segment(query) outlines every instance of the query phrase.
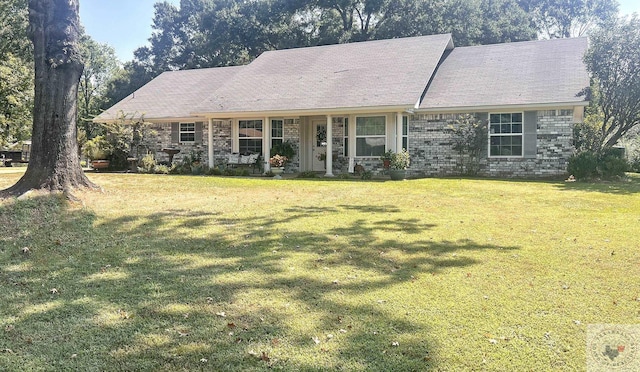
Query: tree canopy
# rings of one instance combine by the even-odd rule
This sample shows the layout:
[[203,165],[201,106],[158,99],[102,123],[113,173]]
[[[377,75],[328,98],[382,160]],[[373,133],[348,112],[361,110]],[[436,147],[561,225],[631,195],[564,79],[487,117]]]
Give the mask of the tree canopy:
[[591,38],[590,47],[585,57],[585,63],[593,78],[593,84],[592,99],[595,105],[599,128],[599,134],[597,138],[596,147],[600,149],[610,148],[632,129],[640,124],[640,19],[635,15],[629,19],[620,19],[592,34]]

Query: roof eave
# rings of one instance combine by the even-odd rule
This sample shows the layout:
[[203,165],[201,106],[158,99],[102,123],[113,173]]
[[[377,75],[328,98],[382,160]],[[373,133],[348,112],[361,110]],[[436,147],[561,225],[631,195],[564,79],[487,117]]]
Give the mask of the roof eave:
[[538,110],[543,110],[553,108],[558,108],[585,107],[589,105],[589,101],[576,101],[572,102],[564,102],[542,103],[520,104],[493,105],[467,106],[438,107],[434,108],[421,108],[413,110],[416,113],[452,113],[473,112],[492,111],[509,110],[517,108],[519,109]]
[[405,105],[376,106],[366,107],[322,108],[314,109],[283,110],[251,111],[210,112],[193,112],[192,115],[213,119],[221,119],[244,118],[256,117],[260,118],[265,117],[287,117],[310,116],[342,115],[357,114],[370,114],[396,112],[406,112],[412,110],[413,104]]

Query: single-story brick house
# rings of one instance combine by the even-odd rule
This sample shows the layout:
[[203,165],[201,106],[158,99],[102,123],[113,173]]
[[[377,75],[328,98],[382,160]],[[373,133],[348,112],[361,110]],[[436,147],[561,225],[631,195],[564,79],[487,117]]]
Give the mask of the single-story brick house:
[[586,100],[580,94],[589,84],[589,77],[582,59],[587,47],[586,38],[543,40],[456,48],[449,34],[271,51],[266,52],[246,66],[214,68],[165,72],[96,118],[96,122],[115,120],[120,113],[140,113],[160,132],[158,148],[175,147],[181,150],[176,159],[196,147],[201,149],[209,167],[224,164],[230,153],[259,152],[267,159],[272,145],[289,140],[297,149],[297,154],[287,167],[287,172],[310,171],[324,172],[328,176],[352,170],[354,163],[376,173],[382,170],[381,154],[388,150],[407,149],[411,155],[410,176],[454,175],[460,172],[460,156],[453,150],[451,125],[457,118],[470,113],[485,121],[488,135],[486,154],[480,162],[480,175],[499,177],[542,177],[564,175],[572,151],[572,124],[582,121]]

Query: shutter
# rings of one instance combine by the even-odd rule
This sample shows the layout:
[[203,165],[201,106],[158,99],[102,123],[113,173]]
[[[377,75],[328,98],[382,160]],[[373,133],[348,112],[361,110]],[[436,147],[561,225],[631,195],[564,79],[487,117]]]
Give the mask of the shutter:
[[171,143],[173,144],[177,144],[180,142],[179,135],[180,134],[179,130],[180,130],[178,122],[172,122],[171,125]]
[[203,122],[196,122],[195,125],[195,144],[201,144],[203,139]]
[[537,111],[525,111],[523,121],[524,119],[523,127],[523,154],[525,158],[536,158],[537,154]]

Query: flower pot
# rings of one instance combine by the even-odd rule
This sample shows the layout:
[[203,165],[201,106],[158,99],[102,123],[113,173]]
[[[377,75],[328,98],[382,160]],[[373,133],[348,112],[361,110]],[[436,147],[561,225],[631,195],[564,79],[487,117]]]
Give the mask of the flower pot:
[[405,179],[406,175],[406,170],[402,169],[390,169],[389,172],[391,180],[401,180]]
[[275,176],[274,178],[281,179],[281,173],[282,175],[284,171],[284,167],[273,167],[272,166],[271,171]]

